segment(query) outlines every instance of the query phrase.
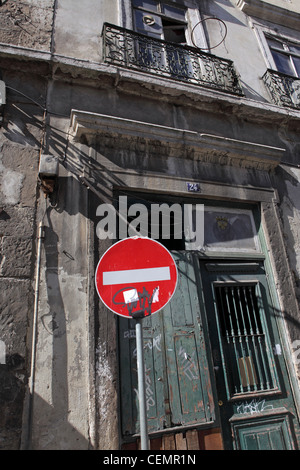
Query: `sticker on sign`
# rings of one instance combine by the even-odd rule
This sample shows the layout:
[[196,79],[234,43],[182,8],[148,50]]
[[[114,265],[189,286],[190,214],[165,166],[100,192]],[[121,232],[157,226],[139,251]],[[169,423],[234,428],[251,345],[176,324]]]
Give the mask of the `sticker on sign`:
[[177,269],[176,264],[170,252],[160,243],[152,239],[141,237],[130,237],[117,242],[106,251],[100,260],[96,270],[95,279],[98,295],[105,305],[116,314],[127,317],[143,317],[154,313],[160,310],[169,302],[175,291],[177,283]]

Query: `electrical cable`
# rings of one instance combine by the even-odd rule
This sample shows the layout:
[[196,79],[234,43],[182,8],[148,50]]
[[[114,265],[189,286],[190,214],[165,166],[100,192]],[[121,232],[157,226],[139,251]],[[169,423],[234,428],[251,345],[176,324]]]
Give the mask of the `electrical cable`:
[[[209,17],[201,20],[194,26],[191,32],[191,39],[194,46],[195,47],[198,49],[202,50],[202,51],[215,49],[217,47],[224,41],[227,35],[227,27],[224,21],[218,18],[214,17]],[[225,29],[224,35],[223,36],[220,42],[213,46],[212,46],[205,48],[199,48],[199,47],[194,41],[194,32],[195,28],[201,24],[202,24],[209,20],[213,20],[217,21],[223,25]]]

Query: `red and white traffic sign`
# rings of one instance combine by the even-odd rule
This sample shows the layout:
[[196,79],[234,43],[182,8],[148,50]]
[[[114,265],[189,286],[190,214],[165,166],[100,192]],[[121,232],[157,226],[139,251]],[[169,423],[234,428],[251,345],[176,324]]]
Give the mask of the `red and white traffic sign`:
[[140,237],[132,237],[121,240],[110,247],[101,258],[96,269],[95,278],[96,288],[99,296],[105,305],[116,314],[126,317],[140,317],[155,313],[161,309],[169,302],[175,291],[177,283],[177,269],[176,264],[170,252],[160,243],[153,239]]

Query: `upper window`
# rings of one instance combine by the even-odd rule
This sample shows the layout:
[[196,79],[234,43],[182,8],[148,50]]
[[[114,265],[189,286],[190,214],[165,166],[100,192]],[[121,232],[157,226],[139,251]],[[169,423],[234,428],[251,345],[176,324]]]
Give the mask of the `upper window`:
[[273,57],[276,67],[278,71],[295,77],[300,77],[300,45],[297,45],[285,40],[274,37],[267,37],[267,42]]
[[185,32],[187,24],[185,16],[185,9],[172,6],[162,1],[148,0],[133,0],[133,10],[135,29],[139,32],[155,38],[178,44],[186,44],[186,37]]

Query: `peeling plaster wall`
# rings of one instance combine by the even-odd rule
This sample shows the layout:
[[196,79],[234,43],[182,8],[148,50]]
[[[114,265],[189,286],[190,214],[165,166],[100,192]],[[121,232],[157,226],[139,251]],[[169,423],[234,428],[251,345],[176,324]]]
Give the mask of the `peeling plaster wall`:
[[74,7],[74,0],[58,0],[56,9],[54,31],[54,52],[62,55],[90,61],[98,61],[102,55],[102,40],[101,36],[102,32],[103,20],[117,24],[118,20],[119,2],[116,0],[111,0],[104,2],[96,0],[90,0],[82,2],[77,2],[75,10]]
[[278,193],[279,191],[281,201],[280,206],[280,212],[282,220],[284,237],[286,242],[287,252],[291,268],[291,272],[294,279],[298,300],[300,305],[300,201],[299,197],[300,189],[300,169],[283,165],[278,171],[280,178],[278,178]]
[[22,0],[22,2],[10,0],[1,3],[0,10],[0,42],[25,47],[41,50],[49,50],[51,42],[53,16],[54,0]]
[[55,202],[49,203],[46,209],[42,205],[38,211],[39,221],[43,217],[45,232],[42,254],[38,318],[38,330],[37,351],[35,367],[35,384],[33,400],[33,421],[31,449],[89,449],[91,445],[89,425],[89,409],[91,398],[91,390],[89,384],[89,366],[91,359],[89,355],[89,324],[88,287],[90,274],[88,269],[87,246],[88,242],[87,209],[87,192],[75,179],[60,167],[57,196]]
[[32,311],[33,299],[33,288],[32,283],[34,256],[35,217],[36,207],[36,177],[38,165],[39,151],[33,146],[29,145],[25,147],[19,143],[12,133],[6,133],[6,121],[0,133],[0,281],[1,300],[0,305],[0,340],[4,342],[6,351],[5,360],[0,363],[0,449],[16,449],[20,448],[22,425],[22,417],[25,392],[28,376],[28,356],[27,343],[28,323]]
[[21,173],[7,168],[6,169],[0,160],[1,187],[1,195],[0,204],[10,204],[14,205],[19,203],[23,180],[25,176]]

